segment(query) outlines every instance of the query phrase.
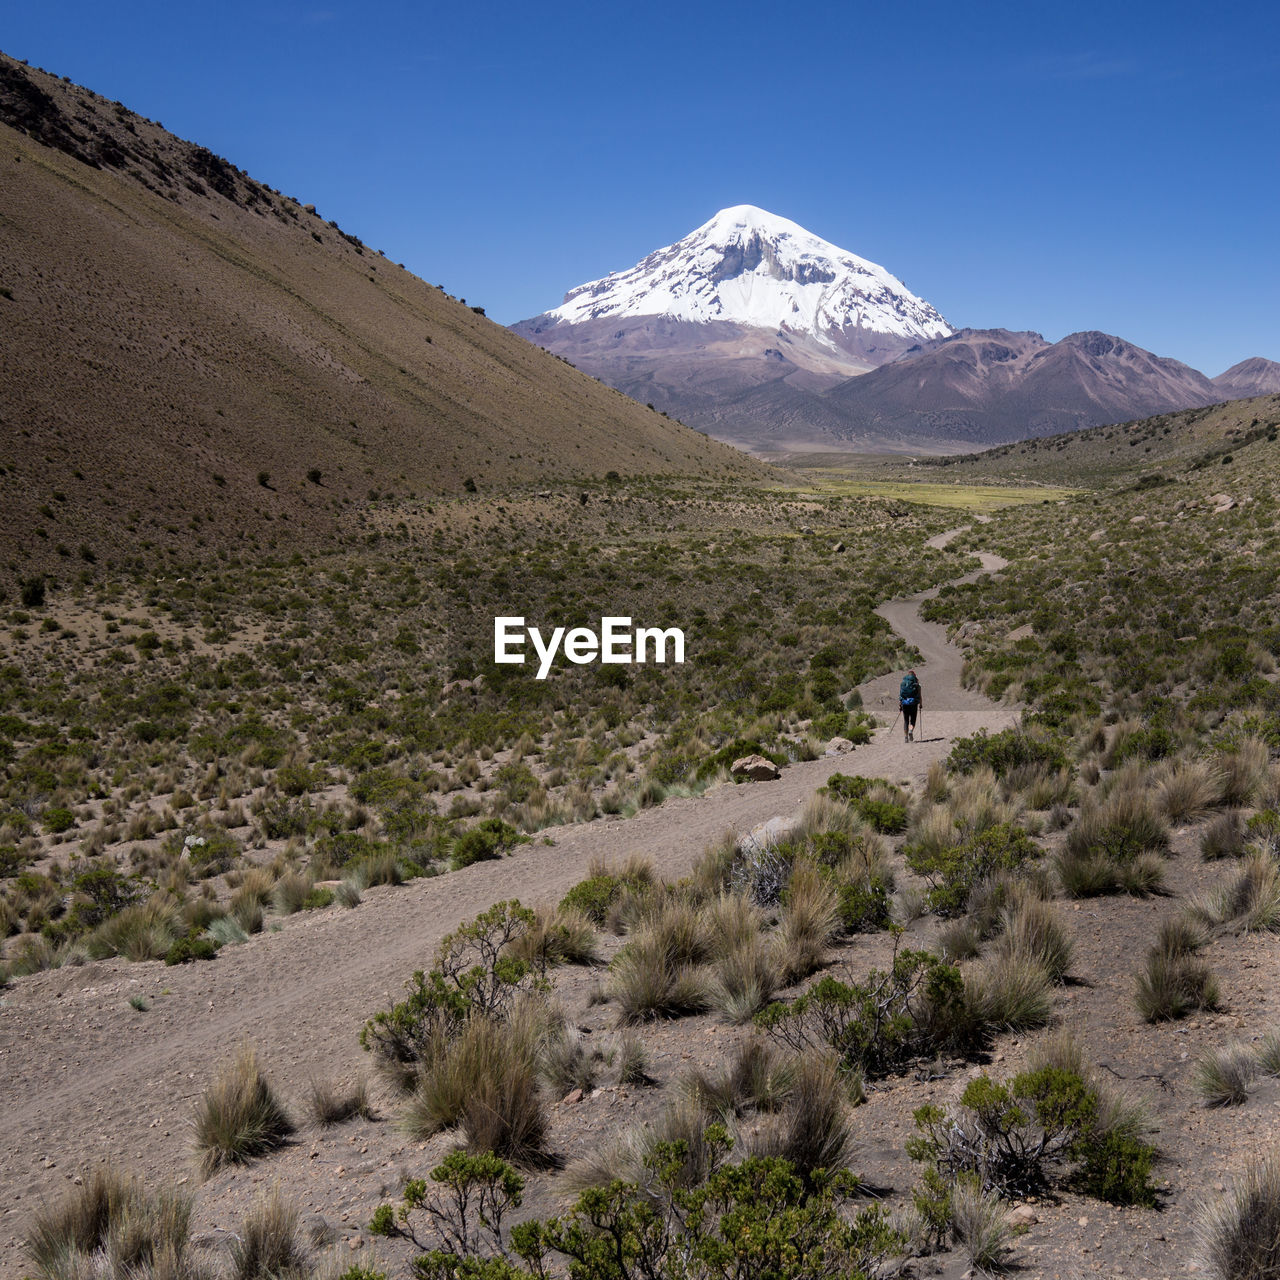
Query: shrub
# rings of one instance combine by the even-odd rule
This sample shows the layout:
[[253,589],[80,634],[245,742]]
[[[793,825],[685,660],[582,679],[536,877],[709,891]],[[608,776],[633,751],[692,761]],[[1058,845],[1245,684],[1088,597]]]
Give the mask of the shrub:
[[918,845],[908,845],[904,850],[907,862],[913,871],[926,878],[931,886],[927,900],[931,910],[944,918],[958,916],[964,912],[973,889],[981,881],[1000,871],[1017,872],[1023,869],[1026,863],[1040,857],[1040,849],[1020,828],[1010,823],[998,823],[956,845],[928,850]]
[[968,1083],[953,1113],[931,1104],[914,1112],[919,1135],[908,1140],[908,1155],[928,1166],[934,1186],[972,1176],[981,1189],[1009,1196],[1036,1193],[1066,1182],[1117,1203],[1153,1204],[1155,1195],[1148,1178],[1155,1149],[1137,1139],[1114,1130],[1099,1130],[1099,1095],[1078,1072],[1047,1065],[1018,1075],[1004,1085],[983,1075]]
[[276,1096],[251,1049],[245,1047],[233,1062],[224,1067],[214,1082],[205,1092],[195,1112],[195,1140],[203,1172],[208,1175],[227,1163],[240,1163],[279,1147],[294,1130],[294,1125]]
[[190,934],[175,942],[165,954],[165,964],[170,966],[202,960],[214,960],[217,955],[217,947],[213,941],[195,934]]
[[993,734],[981,729],[973,736],[955,741],[947,761],[947,767],[955,773],[970,774],[981,768],[988,768],[1001,779],[1013,769],[1033,766],[1053,772],[1069,766],[1069,762],[1061,744],[1052,736],[1034,734],[1026,729],[1010,728]]
[[455,870],[501,856],[510,849],[529,843],[529,836],[523,836],[513,827],[499,818],[485,818],[466,831],[453,842],[452,864]]
[[1280,1272],[1280,1160],[1273,1159],[1250,1165],[1226,1196],[1201,1208],[1196,1226],[1202,1253],[1210,1275],[1216,1280],[1273,1280]]
[[766,1033],[798,1054],[830,1048],[838,1054],[846,1071],[861,1073],[870,1080],[895,1073],[916,1056],[940,1052],[968,1053],[982,1046],[990,1035],[974,1006],[959,970],[925,951],[898,951],[889,972],[872,970],[864,983],[846,983],[826,975],[790,1004],[774,1003],[756,1019]]
[[510,954],[513,945],[535,922],[534,914],[514,900],[497,904],[440,941],[432,970],[415,972],[409,982],[406,999],[377,1014],[366,1023],[359,1038],[362,1046],[406,1085],[410,1084],[419,1064],[434,1059],[442,1040],[457,1032],[475,1014],[504,1018],[521,995],[542,986],[542,969]]
[[68,830],[75,825],[75,817],[71,810],[64,807],[52,806],[44,810],[42,821],[46,831],[55,834],[60,834]]
[[1254,854],[1245,859],[1239,872],[1227,886],[1192,904],[1192,911],[1195,917],[1211,928],[1224,928],[1239,932],[1280,930],[1280,868],[1272,857],[1266,854]]

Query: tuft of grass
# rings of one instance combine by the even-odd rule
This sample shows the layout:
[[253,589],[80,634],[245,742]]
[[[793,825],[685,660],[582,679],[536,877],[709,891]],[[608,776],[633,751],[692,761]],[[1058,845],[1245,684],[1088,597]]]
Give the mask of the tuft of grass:
[[760,933],[743,940],[721,956],[713,966],[709,990],[710,1004],[733,1025],[743,1025],[769,1004],[779,983],[780,977],[769,942]]
[[1274,1280],[1280,1273],[1280,1159],[1273,1158],[1250,1166],[1225,1197],[1202,1206],[1198,1216],[1197,1231],[1202,1255],[1208,1274],[1215,1280]]
[[801,1175],[807,1178],[820,1169],[835,1171],[847,1167],[855,1152],[848,1092],[834,1056],[806,1054],[796,1064],[790,1096],[784,1109],[763,1126],[751,1141],[751,1154],[783,1158],[790,1162]]
[[564,963],[582,965],[595,964],[599,958],[597,932],[592,920],[582,911],[562,905],[556,908],[539,910],[535,922],[508,945],[508,955],[540,968]]
[[973,1002],[983,1022],[996,1029],[1023,1030],[1046,1025],[1052,1016],[1052,1003],[1049,974],[1036,962],[1020,957],[1012,956],[996,960],[973,977]]
[[1240,857],[1246,849],[1243,829],[1239,814],[1235,811],[1228,811],[1216,815],[1207,825],[1201,837],[1200,846],[1202,858],[1207,861],[1230,857]]
[[1272,1030],[1262,1036],[1257,1052],[1257,1062],[1261,1073],[1270,1076],[1280,1076],[1280,1030]]
[[1015,1233],[1009,1222],[1004,1202],[999,1195],[984,1190],[977,1178],[963,1178],[955,1186],[950,1195],[951,1227],[957,1243],[961,1245],[973,1266],[988,1272],[1000,1269],[1010,1251],[1010,1242]]
[[275,884],[272,896],[276,911],[282,915],[291,915],[303,910],[312,891],[314,881],[308,876],[299,872],[286,872]]
[[196,1110],[195,1139],[202,1170],[207,1176],[226,1164],[242,1162],[275,1149],[296,1129],[264,1074],[252,1049],[246,1047],[225,1067],[204,1094]]
[[711,996],[706,969],[684,962],[672,952],[669,942],[661,933],[644,929],[619,952],[611,966],[608,988],[609,994],[618,1003],[620,1023],[631,1024],[661,1018],[679,1017],[703,1012],[710,1006]]
[[648,1055],[641,1038],[633,1032],[625,1032],[619,1037],[616,1054],[619,1084],[643,1084],[651,1082],[647,1071],[648,1065]]
[[317,1079],[311,1081],[307,1103],[308,1112],[315,1123],[324,1129],[355,1118],[372,1119],[374,1115],[370,1101],[367,1083],[361,1078],[348,1090],[342,1091],[330,1081]]
[[1064,980],[1070,967],[1073,945],[1060,913],[1049,903],[1024,896],[1004,915],[1004,929],[998,944],[1000,955],[1006,959],[1026,961],[1042,969],[1055,984]]
[[1144,968],[1137,976],[1136,1005],[1141,1016],[1148,1022],[1176,1020],[1197,1009],[1213,1009],[1218,1007],[1219,993],[1217,981],[1206,963],[1191,955],[1170,956],[1154,948],[1148,957]]
[[1208,1106],[1215,1107],[1243,1104],[1247,1100],[1249,1084],[1256,1078],[1259,1069],[1257,1057],[1248,1046],[1237,1042],[1209,1052],[1198,1061],[1194,1074],[1194,1085]]
[[796,864],[784,895],[784,914],[775,938],[775,952],[782,985],[790,985],[821,967],[829,944],[840,928],[840,905],[838,892],[828,877],[812,862],[802,860]]
[[1236,932],[1280,931],[1280,870],[1273,858],[1263,852],[1246,857],[1239,872],[1226,887],[1192,905],[1193,915],[1208,927],[1225,929]]
[[1226,780],[1221,771],[1205,761],[1195,760],[1166,763],[1155,771],[1155,803],[1160,812],[1171,822],[1184,822],[1201,818],[1222,803]]
[[164,1276],[179,1280],[198,1274],[187,1258],[192,1198],[173,1188],[149,1195],[137,1179],[124,1175],[105,1165],[89,1170],[80,1186],[69,1191],[60,1202],[37,1210],[26,1241],[26,1252],[41,1280],[73,1280],[87,1276]]
[[490,1151],[519,1163],[536,1163],[541,1159],[547,1124],[537,1084],[538,1044],[547,1026],[540,1009],[518,1008],[507,1021],[475,1013],[421,1072],[401,1120],[406,1133],[420,1140],[455,1125],[461,1128],[473,1152]]
[[306,1254],[299,1241],[297,1208],[285,1200],[277,1189],[266,1194],[251,1210],[242,1223],[240,1232],[232,1239],[230,1249],[233,1280],[303,1280],[309,1273]]

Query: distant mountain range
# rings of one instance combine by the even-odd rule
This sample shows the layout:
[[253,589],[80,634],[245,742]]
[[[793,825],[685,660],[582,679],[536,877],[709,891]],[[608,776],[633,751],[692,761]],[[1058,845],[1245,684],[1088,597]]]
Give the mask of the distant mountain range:
[[722,439],[755,450],[844,448],[947,451],[1121,421],[1280,389],[1280,363],[1248,359],[1214,380],[1174,360],[1162,358],[1110,334],[1083,331],[1050,344],[1039,334],[998,329],[955,331],[939,312],[884,269],[764,210],[745,205],[724,210],[688,236],[632,267],[570,290],[561,305],[512,329],[618,388]]

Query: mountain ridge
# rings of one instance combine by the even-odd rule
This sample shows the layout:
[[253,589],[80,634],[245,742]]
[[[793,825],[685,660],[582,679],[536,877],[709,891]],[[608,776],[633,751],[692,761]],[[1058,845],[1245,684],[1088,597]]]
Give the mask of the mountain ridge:
[[607,472],[764,476],[761,466],[599,384],[389,261],[313,209],[256,181],[233,165],[97,94],[0,54],[0,220],[0,313],[5,328],[6,398],[0,409],[0,567],[60,574],[94,572],[91,565],[213,548],[285,547],[352,532],[370,501],[505,485],[563,483]]

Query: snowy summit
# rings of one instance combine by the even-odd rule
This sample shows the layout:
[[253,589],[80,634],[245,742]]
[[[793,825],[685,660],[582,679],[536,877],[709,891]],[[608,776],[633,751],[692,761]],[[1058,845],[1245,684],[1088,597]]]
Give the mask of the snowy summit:
[[783,330],[810,336],[825,346],[842,346],[859,330],[913,341],[947,336],[954,331],[933,306],[911,293],[905,285],[882,267],[824,240],[791,221],[748,204],[721,210],[712,219],[676,243],[653,252],[636,266],[575,288],[544,319],[572,324],[623,317],[658,316],[697,323],[726,322],[753,328]]

